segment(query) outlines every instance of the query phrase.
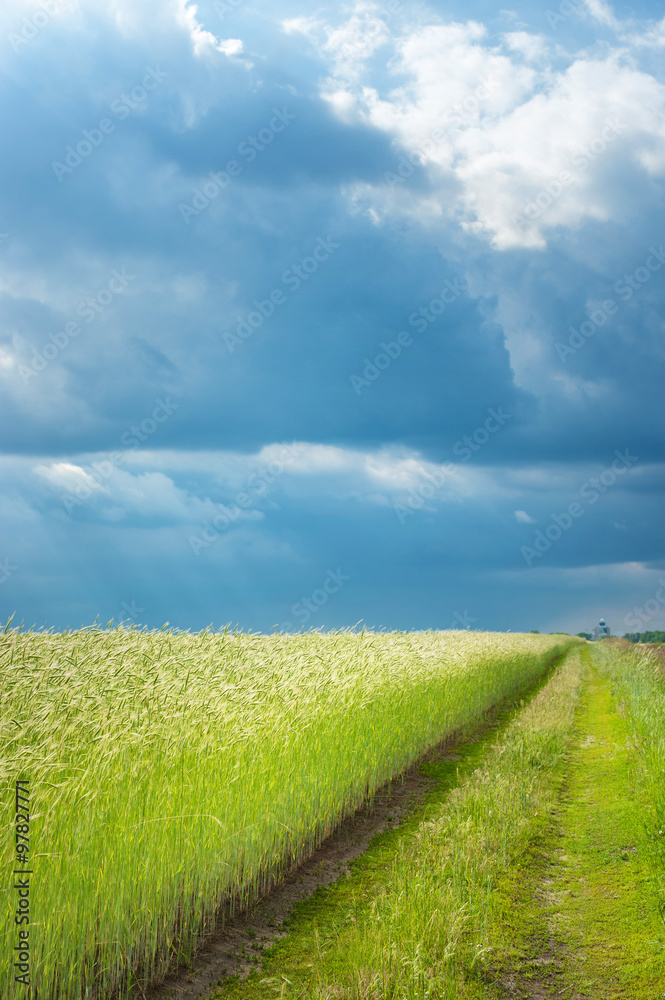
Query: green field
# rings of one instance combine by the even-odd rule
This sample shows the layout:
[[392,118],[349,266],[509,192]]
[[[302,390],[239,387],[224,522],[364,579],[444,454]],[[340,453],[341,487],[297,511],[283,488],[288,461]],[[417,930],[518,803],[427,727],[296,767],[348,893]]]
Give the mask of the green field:
[[210,995],[216,1000],[271,1000],[276,991],[289,1000],[435,1000],[658,1000],[665,991],[665,857],[663,771],[665,724],[665,688],[659,664],[606,643],[576,646],[529,696],[501,715],[491,731],[465,735],[457,746],[458,764],[423,764],[423,772],[438,778],[426,804],[398,829],[378,836],[364,856],[351,866],[351,875],[300,906],[288,926],[288,936],[274,944],[257,971],[241,982],[231,978]]
[[[460,765],[428,765],[439,785],[403,826],[370,848],[348,879],[331,887],[295,915],[287,937],[273,946],[250,979],[221,986],[217,996],[352,998],[496,998],[531,995],[597,997],[651,998],[662,971],[665,840],[665,698],[660,661],[607,642],[592,645],[571,637],[457,632],[388,633],[348,632],[263,636],[231,632],[180,633],[113,629],[58,634],[5,631],[0,647],[3,820],[3,865],[0,988],[2,1000],[29,995],[11,970],[16,937],[14,788],[17,780],[30,782],[30,935],[32,995],[42,1000],[135,996],[178,964],[188,963],[210,928],[252,904],[379,789],[451,734],[458,734]],[[503,713],[488,735],[463,743],[494,705]],[[608,948],[621,945],[622,977],[609,977],[603,960]],[[535,971],[549,963],[551,973],[529,994]],[[557,860],[565,842],[576,869]],[[556,905],[541,889],[552,881]],[[590,915],[603,913],[599,926],[589,925]],[[509,982],[528,992],[506,992]],[[577,877],[585,892],[570,891]]]
[[197,634],[114,629],[61,634],[6,632],[0,647],[3,696],[1,734],[5,828],[2,840],[5,903],[0,950],[1,997],[23,995],[11,975],[15,897],[8,875],[13,859],[14,781],[26,779],[31,790],[31,847],[34,864],[32,963],[35,993],[45,1000],[127,991],[160,975],[174,960],[188,959],[220,907],[243,907],[270,884],[288,864],[306,856],[340,821],[435,742],[472,721],[497,701],[528,686],[566,646],[566,637],[447,633],[350,633],[262,636],[225,632]]

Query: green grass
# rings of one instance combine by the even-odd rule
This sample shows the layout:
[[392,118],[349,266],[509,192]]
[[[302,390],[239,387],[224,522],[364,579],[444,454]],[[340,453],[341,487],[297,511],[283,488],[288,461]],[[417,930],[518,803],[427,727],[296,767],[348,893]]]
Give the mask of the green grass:
[[665,921],[665,678],[663,663],[658,654],[636,647],[627,649],[619,645],[612,646],[603,644],[594,654],[599,669],[608,680],[615,693],[615,700],[625,717],[634,749],[636,778],[642,804],[644,835],[651,859],[652,881],[659,900],[660,911]]
[[384,783],[450,732],[475,721],[490,705],[533,682],[571,641],[567,637],[459,633],[350,633],[262,636],[228,633],[145,632],[120,628],[56,634],[6,631],[0,642],[0,735],[3,814],[0,949],[0,998],[22,995],[11,975],[14,898],[11,883],[14,781],[30,779],[33,819],[31,827],[35,892],[32,937],[34,990],[41,1000],[72,1000],[94,989],[102,996],[149,981],[175,959],[188,960],[220,907],[247,904],[292,861],[304,857],[348,814]]
[[502,873],[521,852],[551,804],[551,771],[557,766],[569,738],[579,683],[579,654],[572,653],[527,706],[513,716],[510,724],[475,746],[462,747],[459,782],[447,764],[438,773],[440,787],[428,804],[401,829],[379,837],[365,857],[354,864],[352,878],[321,892],[299,908],[288,938],[275,945],[261,972],[221,990],[219,996],[240,1000],[261,1000],[277,991],[285,997],[312,998],[461,998],[466,984],[478,982],[491,955],[489,933],[494,904],[494,886]]
[[466,780],[481,763],[524,705],[532,700],[547,681],[547,676],[531,687],[519,704],[508,703],[497,707],[478,727],[472,726],[455,741],[453,760],[439,759],[427,760],[420,764],[419,771],[433,782],[433,786],[422,803],[399,825],[376,836],[365,853],[349,864],[349,876],[314,892],[310,897],[296,904],[292,915],[285,925],[289,933],[273,945],[257,970],[244,980],[229,976],[220,992],[212,995],[227,1000],[272,1000],[277,988],[301,994],[312,990],[323,973],[330,982],[343,977],[348,971],[345,952],[348,938],[354,936],[358,923],[366,920],[375,899],[382,892],[403,843],[418,834],[422,824],[436,820],[452,790]]
[[[660,919],[652,878],[654,872],[645,825],[654,789],[638,781],[638,765],[631,723],[619,713],[608,678],[589,665],[589,652],[585,649],[586,678],[576,719],[575,738],[552,787],[559,786],[558,802],[517,864],[507,871],[499,886],[492,936],[497,942],[496,956],[482,992],[469,994],[487,999],[515,997],[514,989],[541,991],[533,995],[545,997],[588,997],[594,1000],[656,1000],[665,988],[665,929]],[[617,668],[616,652],[592,648],[594,659]]]
[[228,982],[215,996],[220,1000],[263,1000],[279,994],[287,1000],[500,1000],[527,997],[603,1000],[655,1000],[665,993],[665,930],[658,906],[661,848],[659,790],[653,791],[662,766],[663,680],[655,663],[600,645],[573,653],[524,709],[478,742],[460,745],[461,762],[428,765],[438,784],[428,801],[398,829],[382,834],[352,866],[352,875],[298,905],[286,938],[278,942],[249,980]]
[[620,997],[655,998],[665,985],[665,967],[663,960],[665,938],[650,884],[650,864],[641,822],[647,803],[635,780],[635,759],[627,724],[618,714],[607,682],[592,670],[580,720],[582,742],[574,748],[560,851],[565,856],[554,884],[562,899],[556,908],[568,941],[565,953],[566,977],[580,992],[593,986],[593,992],[607,1000]]

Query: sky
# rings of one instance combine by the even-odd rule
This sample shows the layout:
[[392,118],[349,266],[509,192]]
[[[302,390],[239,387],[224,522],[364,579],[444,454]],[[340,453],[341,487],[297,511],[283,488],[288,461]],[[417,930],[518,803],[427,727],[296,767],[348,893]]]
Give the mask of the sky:
[[665,628],[665,573],[663,403],[665,308],[665,21],[657,4],[571,0],[499,9],[484,0],[329,4],[256,0],[5,0],[0,11],[0,422],[0,620],[61,630],[110,622],[194,630],[231,625],[254,631],[343,628],[590,631],[602,616],[615,634]]

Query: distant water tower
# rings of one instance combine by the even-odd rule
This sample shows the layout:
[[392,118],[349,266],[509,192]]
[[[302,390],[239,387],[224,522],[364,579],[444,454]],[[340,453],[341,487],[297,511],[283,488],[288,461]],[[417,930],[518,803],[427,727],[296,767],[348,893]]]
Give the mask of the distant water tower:
[[610,637],[610,630],[606,623],[604,619],[601,619],[598,624],[594,629],[594,640],[603,639],[601,638]]

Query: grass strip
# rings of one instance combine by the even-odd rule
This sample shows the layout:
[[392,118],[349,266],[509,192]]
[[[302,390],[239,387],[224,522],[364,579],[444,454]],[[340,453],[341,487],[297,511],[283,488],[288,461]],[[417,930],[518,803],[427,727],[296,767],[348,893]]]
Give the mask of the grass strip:
[[662,658],[651,650],[645,650],[613,642],[604,641],[593,646],[594,661],[600,671],[611,683],[615,699],[621,713],[625,715],[636,757],[636,774],[642,806],[642,822],[645,842],[649,850],[653,884],[658,897],[660,914],[665,925],[665,677]]
[[654,1000],[662,995],[665,978],[662,929],[649,879],[650,865],[642,821],[649,796],[637,786],[634,742],[625,718],[620,715],[607,677],[593,668],[588,649],[581,651],[586,670],[574,731],[557,806],[525,854],[500,880],[493,920],[493,935],[499,943],[491,972],[482,989],[467,995],[485,1000],[525,997],[603,1000]]
[[217,994],[239,1000],[270,996],[273,990],[285,997],[350,998],[444,998],[461,997],[463,984],[481,973],[492,951],[488,934],[496,877],[525,847],[543,815],[557,801],[550,774],[560,764],[569,741],[580,680],[579,650],[571,652],[526,707],[513,716],[509,724],[478,745],[456,748],[465,758],[458,763],[460,783],[450,792],[454,771],[422,814],[400,831],[380,836],[364,857],[354,864],[352,878],[315,895],[293,921],[291,936],[274,947],[260,973]]

